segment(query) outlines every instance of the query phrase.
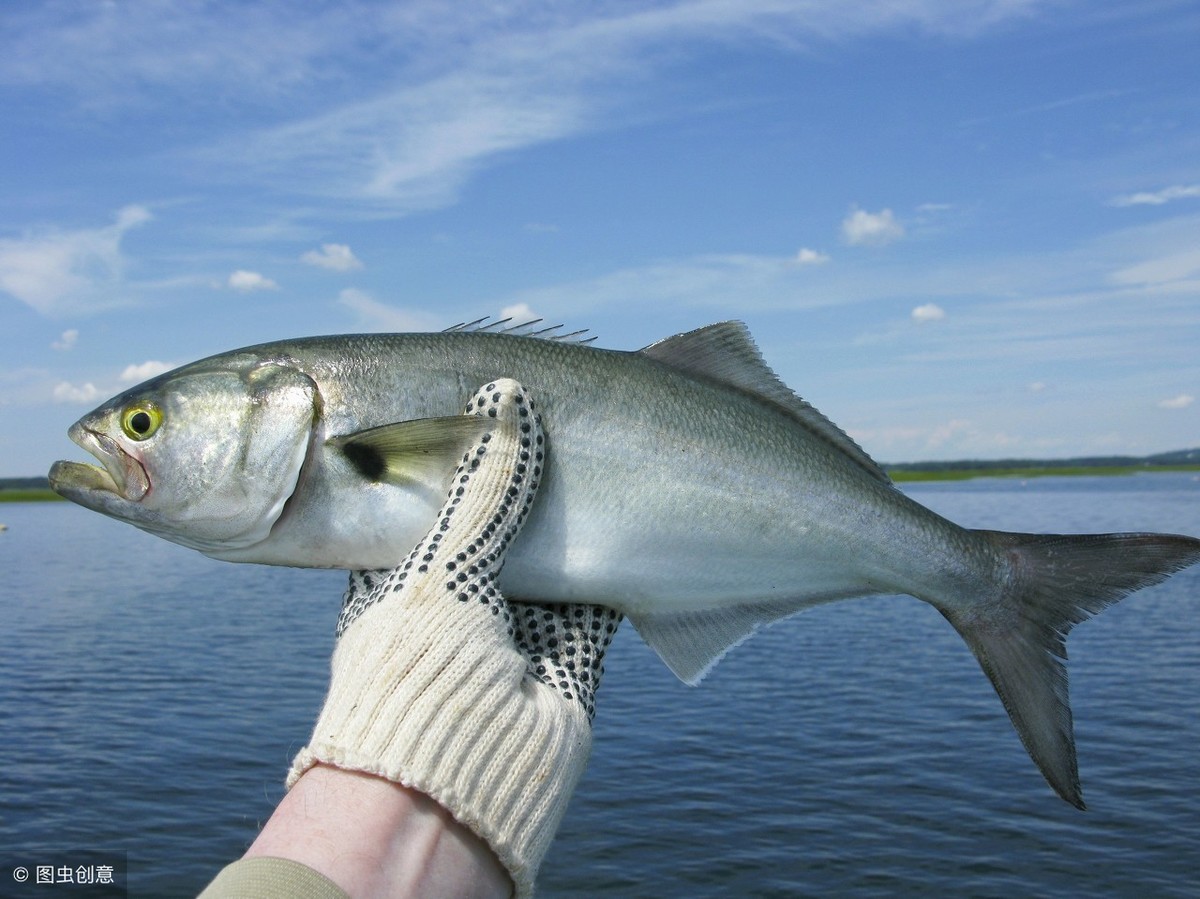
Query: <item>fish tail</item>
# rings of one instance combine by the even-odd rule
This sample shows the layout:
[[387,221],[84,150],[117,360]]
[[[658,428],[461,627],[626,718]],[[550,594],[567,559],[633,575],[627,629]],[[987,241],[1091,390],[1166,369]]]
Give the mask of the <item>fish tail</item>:
[[1036,535],[986,531],[973,532],[992,543],[1007,562],[1000,592],[966,609],[938,607],[971,648],[1002,701],[1024,745],[1052,788],[1066,801],[1080,809],[1085,809],[1079,780],[1068,691],[1066,637],[1072,627],[1141,588],[1162,581],[1171,574],[1200,561],[1200,540],[1182,536],[1137,533],[1096,535]]

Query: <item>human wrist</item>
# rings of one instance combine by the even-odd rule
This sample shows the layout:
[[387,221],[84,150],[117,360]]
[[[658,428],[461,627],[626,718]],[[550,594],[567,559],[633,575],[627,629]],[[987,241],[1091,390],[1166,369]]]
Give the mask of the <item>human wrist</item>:
[[[511,639],[499,618],[494,636],[495,644],[478,628],[466,639],[469,629],[443,619],[438,630],[420,625],[421,604],[406,609],[406,627],[383,632],[373,619],[390,614],[383,604],[367,610],[343,635],[335,651],[330,692],[311,739],[295,760],[288,784],[302,783],[305,772],[319,763],[372,774],[431,796],[460,823],[485,840],[508,870],[520,896],[530,893],[538,864],[547,849],[590,752],[590,728],[584,707],[540,686],[528,674],[526,659],[511,649]],[[458,602],[437,612],[479,613]]]
[[356,899],[369,899],[376,896],[409,897],[449,895],[487,899],[510,896],[513,886],[507,872],[485,842],[453,818],[447,810],[426,795],[382,778],[320,764],[308,769],[287,794],[244,857],[277,857],[299,862],[318,872]]

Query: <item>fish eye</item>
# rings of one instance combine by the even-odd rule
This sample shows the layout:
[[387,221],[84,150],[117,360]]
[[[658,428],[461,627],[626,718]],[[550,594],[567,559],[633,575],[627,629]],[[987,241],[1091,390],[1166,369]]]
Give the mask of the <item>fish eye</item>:
[[154,404],[147,402],[140,402],[125,409],[121,418],[122,429],[127,436],[133,440],[140,441],[148,439],[158,430],[162,423],[163,417],[161,410]]

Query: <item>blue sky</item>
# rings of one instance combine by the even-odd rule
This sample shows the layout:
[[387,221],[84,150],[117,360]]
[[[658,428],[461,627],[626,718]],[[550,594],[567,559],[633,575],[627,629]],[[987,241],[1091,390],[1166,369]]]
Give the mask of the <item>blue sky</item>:
[[1154,452],[1200,446],[1200,10],[1193,2],[1037,2],[1033,0],[724,0],[456,3],[111,2],[3,4],[0,26],[0,476],[43,474],[55,458],[81,458],[64,433],[79,415],[137,380],[204,355],[280,337],[373,330],[431,330],[502,311],[592,329],[603,346],[631,349],[719,319],[744,319],[780,376],[883,461]]

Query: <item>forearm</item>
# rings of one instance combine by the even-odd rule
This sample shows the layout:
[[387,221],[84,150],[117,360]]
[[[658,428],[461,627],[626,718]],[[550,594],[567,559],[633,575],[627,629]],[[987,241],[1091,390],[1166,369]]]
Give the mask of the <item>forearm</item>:
[[513,889],[508,874],[487,845],[429,797],[381,778],[319,764],[306,772],[285,796],[248,851],[246,858],[265,856],[287,858],[309,866],[346,890],[355,899],[447,895],[466,897],[508,897]]
[[[308,744],[297,754],[287,781],[291,789],[237,868],[250,874],[316,876],[326,888],[355,897],[392,896],[532,897],[537,872],[592,747],[590,719],[604,654],[621,616],[596,606],[511,606],[495,586],[506,552],[532,504],[544,458],[543,439],[533,403],[517,382],[499,378],[478,392],[466,406],[469,444],[452,476],[453,487],[431,530],[393,570],[352,572],[344,599],[326,699]],[[439,424],[452,435],[464,430],[456,418]],[[397,452],[389,435],[382,449]]]

